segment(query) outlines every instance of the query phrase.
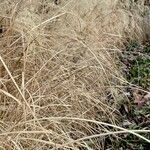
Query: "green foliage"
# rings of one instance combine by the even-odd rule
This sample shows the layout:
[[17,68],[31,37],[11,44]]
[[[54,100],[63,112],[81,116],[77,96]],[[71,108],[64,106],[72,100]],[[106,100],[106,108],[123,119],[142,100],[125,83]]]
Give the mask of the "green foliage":
[[[126,47],[126,49],[120,59],[125,65],[125,76],[128,81],[133,84],[141,87],[145,90],[149,90],[150,88],[150,43],[146,43],[143,45],[135,41],[131,41]],[[135,102],[135,97],[133,96],[133,92],[131,89],[130,92],[128,90],[127,92],[130,93],[129,101],[124,102],[124,100],[119,104],[120,110],[119,110],[122,115],[122,121],[123,123],[125,119],[131,123],[125,127],[132,130],[145,129],[149,129],[150,119],[149,120],[150,109],[149,105],[142,105],[140,108]],[[114,145],[115,149],[126,150],[145,150],[149,149],[149,143],[147,143],[131,134],[126,134],[128,135],[122,135],[117,142],[114,142]],[[148,139],[150,139],[150,133],[146,133],[142,135]],[[144,96],[144,91],[143,93],[139,93]]]
[[150,44],[149,46],[145,46],[144,49],[145,52],[150,53]]
[[135,49],[140,47],[140,44],[136,41],[131,41],[126,47],[126,51],[131,51],[135,50]]
[[129,81],[134,84],[136,84],[146,89],[150,87],[150,58],[143,57],[139,57],[134,60],[133,61],[132,66],[129,72],[130,74],[130,79]]
[[120,59],[123,59],[123,61],[126,61],[128,66],[130,66],[127,70],[126,77],[129,82],[136,85],[140,86],[145,89],[149,89],[150,87],[150,44],[148,44],[144,46],[135,41],[131,41],[126,47],[126,51],[123,53],[123,57]]
[[[149,126],[150,122],[147,120],[149,120],[147,116],[150,114],[150,107],[146,106],[141,108],[142,109],[138,109],[136,105],[132,103],[131,110],[130,112],[126,112],[126,115],[122,117],[124,121],[126,119],[131,121],[131,123],[128,127],[128,129],[132,130],[149,129]],[[128,150],[147,150],[149,147],[149,143],[145,142],[144,140],[140,139],[137,137],[131,134],[125,134],[127,135],[122,135],[120,139],[115,142],[114,141],[114,145],[115,149]],[[142,135],[148,139],[150,139],[150,134],[148,133],[146,133]]]

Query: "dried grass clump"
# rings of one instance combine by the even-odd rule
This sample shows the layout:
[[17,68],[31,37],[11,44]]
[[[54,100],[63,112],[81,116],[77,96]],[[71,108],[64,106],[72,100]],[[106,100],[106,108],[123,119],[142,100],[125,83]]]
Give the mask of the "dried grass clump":
[[[120,2],[112,0],[90,0],[86,1],[82,0],[62,0],[59,5],[55,5],[53,1],[43,0],[0,0],[0,24],[2,28],[0,35],[0,123],[0,149],[9,149],[25,150],[56,149],[64,150],[75,149],[104,149],[106,139],[104,135],[114,135],[113,131],[117,131],[116,134],[127,132],[141,136],[134,132],[126,130],[116,126],[118,117],[117,102],[121,97],[121,85],[124,81],[116,65],[116,55],[122,45],[125,36],[135,36],[135,30],[137,36],[141,31],[137,30],[136,17],[130,12],[123,9]],[[124,130],[119,132],[117,129]],[[108,121],[108,124],[103,123]]]

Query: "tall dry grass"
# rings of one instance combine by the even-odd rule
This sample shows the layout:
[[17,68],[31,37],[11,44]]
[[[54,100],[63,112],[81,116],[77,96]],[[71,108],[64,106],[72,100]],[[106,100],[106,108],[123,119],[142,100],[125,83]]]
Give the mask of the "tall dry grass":
[[0,149],[12,150],[44,150],[51,149],[68,150],[91,149],[96,150],[105,149],[105,144],[108,136],[118,139],[120,134],[128,133],[133,134],[150,142],[149,140],[141,136],[137,132],[143,131],[132,131],[119,127],[119,119],[120,115],[117,109],[117,104],[119,100],[125,98],[123,94],[123,83],[126,82],[116,64],[119,62],[117,55],[123,46],[125,40],[134,38],[141,40],[144,36],[140,25],[142,19],[138,10],[142,11],[143,5],[133,3],[133,5],[117,0],[61,0],[59,4],[55,5],[53,0],[0,0],[0,23],[1,27],[0,40],[0,132]]

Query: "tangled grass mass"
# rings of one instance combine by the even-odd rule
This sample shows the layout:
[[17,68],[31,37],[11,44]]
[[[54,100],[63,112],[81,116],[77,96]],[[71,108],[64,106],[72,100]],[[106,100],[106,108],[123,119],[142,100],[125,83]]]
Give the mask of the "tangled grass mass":
[[[122,119],[122,115],[120,111],[120,104],[121,100],[130,101],[125,90],[126,87],[134,87],[134,89],[143,90],[147,95],[150,94],[148,89],[145,89],[128,81],[124,76],[121,62],[119,56],[124,51],[126,46],[130,41],[135,40],[141,43],[149,40],[150,31],[149,16],[149,4],[143,0],[58,0],[0,0],[0,150],[97,150],[134,149],[134,143],[128,143],[130,147],[126,148],[117,144],[122,139],[127,139],[127,135],[132,135],[132,139],[139,140],[149,146],[150,140],[145,134],[150,134],[150,129],[147,124],[147,128],[137,129],[126,127],[127,122]],[[147,149],[141,143],[141,149]]]

